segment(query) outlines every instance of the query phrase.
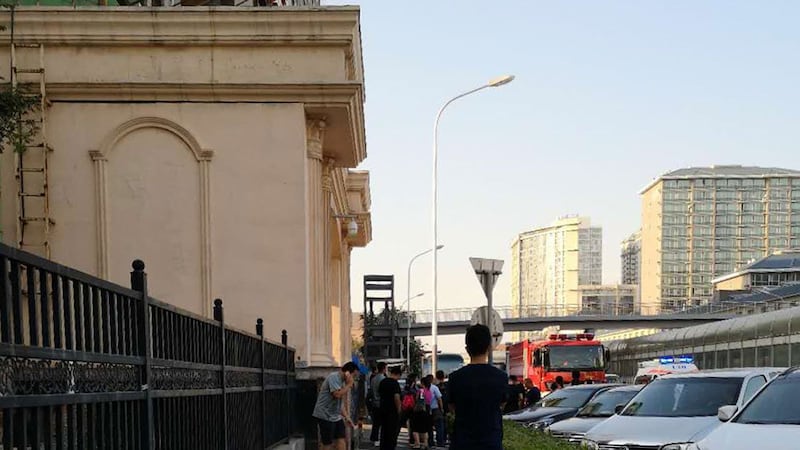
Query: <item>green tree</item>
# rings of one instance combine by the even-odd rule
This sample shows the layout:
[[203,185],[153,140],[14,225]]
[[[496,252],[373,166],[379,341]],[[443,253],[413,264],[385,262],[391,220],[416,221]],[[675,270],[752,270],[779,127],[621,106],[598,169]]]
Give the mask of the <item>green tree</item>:
[[39,95],[27,93],[24,89],[7,85],[0,90],[0,144],[3,148],[10,147],[16,152],[22,153],[32,142],[39,130],[39,121],[31,116],[40,109],[40,99]]
[[[362,320],[364,320],[365,326],[394,326],[398,331],[397,335],[403,344],[402,349],[402,356],[406,357],[405,346],[406,339],[405,328],[409,316],[413,322],[413,314],[411,317],[407,311],[399,311],[395,309],[385,309],[377,314],[370,313],[362,314]],[[420,374],[422,369],[421,361],[425,354],[425,350],[421,341],[412,338],[410,344],[410,351],[411,367],[407,368],[408,373],[413,373]]]

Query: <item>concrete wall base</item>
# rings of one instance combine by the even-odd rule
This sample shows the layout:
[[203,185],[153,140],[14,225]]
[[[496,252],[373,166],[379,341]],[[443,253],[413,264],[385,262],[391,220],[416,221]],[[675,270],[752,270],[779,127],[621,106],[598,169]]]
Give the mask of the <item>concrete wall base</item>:
[[291,438],[288,443],[278,445],[271,450],[305,450],[305,438]]

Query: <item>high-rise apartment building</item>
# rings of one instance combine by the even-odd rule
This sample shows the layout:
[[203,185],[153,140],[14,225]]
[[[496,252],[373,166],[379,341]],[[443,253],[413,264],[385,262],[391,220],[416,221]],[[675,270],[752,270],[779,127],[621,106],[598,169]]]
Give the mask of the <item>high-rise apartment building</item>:
[[733,166],[712,166],[676,170],[658,178],[642,190],[641,271],[641,289],[642,305],[653,305],[652,309],[678,309],[688,305],[701,304],[708,301],[712,295],[711,280],[745,266],[750,261],[761,258],[774,251],[790,248],[800,248],[800,171],[772,168]]
[[579,310],[581,306],[579,286],[600,284],[602,279],[602,228],[592,227],[589,219],[582,217],[567,217],[558,220],[549,226],[537,229],[520,234],[512,245],[512,305],[518,308],[529,306],[552,309],[553,314]]
[[640,272],[641,266],[641,231],[638,231],[624,240],[621,244],[621,283],[624,285],[639,285]]

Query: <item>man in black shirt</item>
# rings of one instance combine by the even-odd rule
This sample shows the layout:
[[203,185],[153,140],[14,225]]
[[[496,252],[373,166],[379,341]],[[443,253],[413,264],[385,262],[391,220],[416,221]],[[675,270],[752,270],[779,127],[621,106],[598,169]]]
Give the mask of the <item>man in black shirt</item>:
[[535,386],[530,378],[525,379],[526,399],[526,406],[532,406],[541,400],[541,393],[539,389]]
[[507,380],[505,373],[488,363],[488,353],[493,340],[488,327],[481,325],[468,327],[466,335],[466,349],[472,360],[469,365],[452,373],[449,378],[448,388],[448,401],[450,409],[455,415],[454,431],[451,437],[451,450],[502,450],[502,409],[506,402]]
[[389,377],[383,379],[378,386],[378,393],[380,400],[379,411],[382,421],[382,432],[380,436],[380,450],[395,450],[400,429],[400,415],[402,406],[401,399],[401,390],[398,381],[402,373],[401,367],[397,366],[391,368],[389,372]]
[[524,388],[519,382],[518,377],[514,375],[509,376],[508,397],[504,410],[505,413],[509,413],[517,411],[521,409],[524,402],[524,397],[525,393]]

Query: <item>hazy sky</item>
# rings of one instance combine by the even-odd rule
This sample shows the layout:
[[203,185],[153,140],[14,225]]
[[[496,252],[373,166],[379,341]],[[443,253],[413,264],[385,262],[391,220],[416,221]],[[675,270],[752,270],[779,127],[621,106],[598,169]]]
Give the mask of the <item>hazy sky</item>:
[[[431,161],[432,124],[437,110],[444,100],[506,72],[516,75],[514,83],[460,100],[445,113],[440,130],[440,242],[446,246],[440,254],[440,308],[466,307],[482,304],[485,300],[467,259],[472,255],[505,259],[507,270],[498,283],[494,298],[498,304],[510,304],[510,245],[515,235],[566,214],[586,215],[603,228],[604,282],[619,281],[619,242],[640,226],[639,189],[664,171],[695,165],[730,164],[773,166],[800,169],[800,1],[619,1],[410,1],[366,0],[359,2],[327,1],[323,4],[361,4],[366,86],[366,115],[368,158],[362,167],[371,171],[373,242],[366,248],[353,251],[353,311],[363,310],[361,280],[364,273],[395,274],[398,299],[405,300],[407,262],[416,253],[430,247]],[[413,307],[430,309],[430,257],[416,262],[412,291],[426,293]]]

